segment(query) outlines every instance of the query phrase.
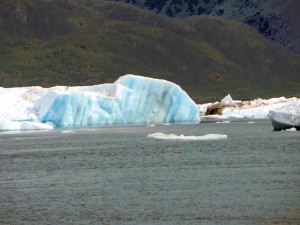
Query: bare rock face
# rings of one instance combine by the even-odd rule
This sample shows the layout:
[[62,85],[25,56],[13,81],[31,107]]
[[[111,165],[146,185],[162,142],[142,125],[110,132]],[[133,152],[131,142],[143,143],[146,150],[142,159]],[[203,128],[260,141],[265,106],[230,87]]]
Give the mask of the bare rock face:
[[208,106],[206,111],[205,116],[212,115],[222,115],[222,111],[227,108],[235,108],[242,107],[244,105],[248,104],[246,100],[245,102],[235,102],[231,103],[227,102],[221,102],[213,103],[212,105]]
[[189,16],[200,15],[222,16],[236,21],[245,23],[251,26],[268,39],[274,42],[278,43],[286,48],[300,54],[300,5],[300,1],[296,0],[267,0],[263,1],[259,0],[163,0],[159,1],[145,0],[110,0],[112,1],[125,2],[136,6],[142,8],[150,10],[156,13],[163,14],[172,17],[184,18]]

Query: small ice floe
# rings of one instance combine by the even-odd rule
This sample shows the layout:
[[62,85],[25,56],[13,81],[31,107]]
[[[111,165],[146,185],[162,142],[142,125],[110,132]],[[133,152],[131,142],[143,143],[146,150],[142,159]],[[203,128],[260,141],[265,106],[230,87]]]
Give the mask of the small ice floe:
[[294,127],[291,127],[293,128],[282,130],[283,131],[294,132],[298,130]]
[[146,137],[149,137],[162,140],[218,140],[227,139],[228,136],[223,134],[208,134],[201,136],[184,136],[183,134],[179,135],[172,134],[156,133],[152,133],[154,134],[150,134]]
[[155,127],[155,124],[149,124],[151,125],[147,125],[147,127]]
[[234,102],[230,94],[228,94],[228,95],[224,97],[221,101],[221,103],[233,103]]
[[46,130],[53,129],[53,126],[46,124],[34,121],[13,121],[8,119],[2,118],[0,118],[0,131],[12,131],[31,130]]
[[226,124],[230,123],[230,121],[218,121],[215,123]]
[[248,121],[248,124],[254,124],[256,122],[252,121]]
[[65,130],[63,131],[60,132],[62,133],[75,133],[75,131]]

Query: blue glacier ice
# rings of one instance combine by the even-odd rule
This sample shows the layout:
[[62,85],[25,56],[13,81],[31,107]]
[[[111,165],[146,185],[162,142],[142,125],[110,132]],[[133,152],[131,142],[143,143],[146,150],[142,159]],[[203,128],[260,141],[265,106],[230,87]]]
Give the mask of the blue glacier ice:
[[84,87],[56,88],[51,89],[42,95],[40,99],[36,101],[35,105],[38,118],[43,123],[51,124],[56,127],[71,127],[101,125],[116,125],[149,124],[178,123],[188,122],[195,123],[199,122],[199,112],[198,107],[190,97],[177,85],[167,81],[133,75],[127,75],[120,77],[114,84],[107,84]]

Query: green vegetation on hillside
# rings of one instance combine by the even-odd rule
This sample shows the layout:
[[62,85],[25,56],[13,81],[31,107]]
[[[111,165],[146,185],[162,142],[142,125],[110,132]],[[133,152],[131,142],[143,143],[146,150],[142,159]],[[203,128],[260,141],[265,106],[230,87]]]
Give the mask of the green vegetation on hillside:
[[58,0],[50,2],[31,0],[0,0],[0,85],[5,87],[35,85],[45,86],[62,85],[88,85],[115,81],[119,76],[129,73],[165,79],[181,85],[197,102],[218,99],[230,93],[236,98],[270,97],[283,95],[288,96],[300,96],[300,57],[279,46],[273,44],[263,39],[254,31],[245,25],[220,18],[208,17],[192,17],[184,20],[168,18],[135,8],[126,4],[92,0],[84,2]]

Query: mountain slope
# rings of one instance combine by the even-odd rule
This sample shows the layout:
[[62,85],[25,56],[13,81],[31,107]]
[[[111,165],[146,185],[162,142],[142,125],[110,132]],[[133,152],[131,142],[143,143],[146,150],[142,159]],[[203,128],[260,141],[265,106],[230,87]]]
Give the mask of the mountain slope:
[[125,4],[102,1],[92,1],[84,2],[58,0],[50,3],[31,0],[0,0],[0,86],[13,86],[38,85],[46,86],[59,85],[80,85],[112,82],[122,75],[128,73],[137,74],[170,80],[182,86],[196,101],[203,101],[207,99],[219,98],[229,93],[238,98],[266,97],[283,95],[287,96],[300,94],[299,85],[300,57],[283,48],[268,42],[246,25],[230,21],[222,18],[204,17],[191,17],[184,20],[170,18],[154,14]]
[[268,39],[277,43],[295,52],[300,53],[300,13],[300,1],[296,0],[226,0],[163,0],[159,1],[147,0],[113,0],[111,1],[126,2],[141,8],[150,10],[156,13],[163,14],[172,17],[177,17],[182,18],[194,15],[202,15],[221,16],[240,22],[242,22],[251,26]]

